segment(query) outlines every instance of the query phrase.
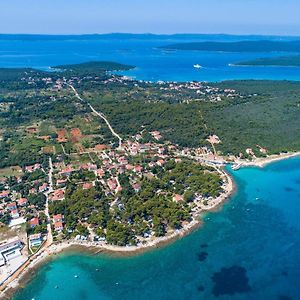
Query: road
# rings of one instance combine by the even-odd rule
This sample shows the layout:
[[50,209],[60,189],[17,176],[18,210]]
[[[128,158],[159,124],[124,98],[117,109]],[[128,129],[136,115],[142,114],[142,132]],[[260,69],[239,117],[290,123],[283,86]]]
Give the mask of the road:
[[51,221],[49,213],[49,195],[52,191],[53,193],[53,166],[51,157],[49,157],[49,166],[48,181],[49,187],[47,192],[45,192],[46,200],[45,210],[45,214],[47,218],[47,246],[49,246],[52,244],[53,240],[52,230],[51,225]]
[[[26,262],[9,277],[0,287],[0,292],[6,291],[5,290],[9,284],[18,278],[24,271],[26,269],[30,266],[32,262],[36,260],[53,242],[53,237],[52,233],[51,222],[48,208],[49,200],[49,195],[53,190],[53,166],[51,156],[49,159],[49,168],[48,179],[49,189],[44,194],[46,197],[45,214],[47,217],[47,240],[37,252],[31,256],[29,258]],[[0,296],[1,298],[1,293]]]
[[223,166],[227,164],[227,162],[226,161],[222,159],[218,160],[211,160],[198,156],[194,156],[186,154],[183,154],[179,152],[177,152],[176,155],[186,157],[190,159],[196,160],[196,161],[204,163],[208,165],[217,166]]
[[96,110],[94,108],[90,103],[85,100],[81,98],[77,91],[74,87],[74,86],[68,83],[66,83],[74,92],[76,97],[81,101],[87,104],[92,111],[97,115],[104,120],[112,134],[114,136],[119,140],[119,148],[122,148],[122,139],[119,134],[116,133],[103,113]]

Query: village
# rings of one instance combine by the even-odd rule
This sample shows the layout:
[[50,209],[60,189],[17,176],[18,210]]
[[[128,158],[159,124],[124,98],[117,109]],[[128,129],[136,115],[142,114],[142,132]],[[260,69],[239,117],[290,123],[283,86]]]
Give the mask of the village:
[[[49,214],[49,204],[62,201],[66,198],[66,188],[69,183],[75,184],[79,189],[88,190],[100,185],[106,196],[112,196],[115,200],[112,205],[118,204],[118,196],[123,188],[119,181],[120,174],[126,174],[133,190],[137,193],[141,190],[141,184],[142,178],[155,178],[155,167],[163,168],[167,161],[173,160],[177,163],[189,156],[202,155],[208,164],[214,160],[214,154],[207,148],[197,150],[179,149],[175,146],[161,141],[162,137],[160,131],[151,131],[150,134],[153,141],[146,143],[141,142],[144,132],[139,133],[122,143],[122,148],[113,148],[109,145],[97,144],[93,149],[85,149],[83,153],[71,153],[67,155],[58,154],[42,164],[38,163],[17,169],[20,175],[1,179],[2,190],[0,194],[0,218],[11,230],[23,228],[22,235],[16,235],[0,242],[1,259],[0,274],[0,282],[2,283],[31,257],[53,242],[64,240],[65,232],[71,235],[74,229],[66,228],[63,214]],[[105,236],[98,236],[90,229],[89,235],[76,234],[71,236],[74,240],[106,243]],[[201,210],[209,206],[207,202],[215,200],[211,198],[205,199],[199,198],[198,208],[194,210],[193,218],[197,216]],[[61,130],[56,137],[57,141],[62,146],[68,140]],[[173,201],[178,202],[184,201],[184,195],[173,193]],[[82,163],[79,158],[81,154],[90,158]],[[80,129],[72,129],[72,133],[80,133]],[[152,237],[153,233],[145,236],[144,240]],[[223,184],[226,188],[226,177]]]
[[[16,272],[20,272],[52,246],[67,242],[120,250],[145,248],[189,230],[198,223],[200,212],[213,209],[225,200],[233,190],[232,179],[221,169],[227,162],[216,150],[215,146],[221,142],[218,136],[212,135],[206,140],[206,145],[198,148],[181,147],[167,140],[160,131],[143,128],[134,135],[125,137],[119,135],[112,127],[108,119],[101,111],[97,111],[86,99],[82,98],[76,88],[85,82],[96,86],[115,85],[132,86],[134,92],[152,90],[147,96],[149,101],[156,100],[159,95],[177,101],[178,90],[184,96],[184,102],[201,100],[212,102],[221,101],[224,97],[228,98],[245,97],[232,89],[220,89],[203,82],[193,82],[181,83],[161,81],[154,85],[150,82],[132,80],[124,76],[111,75],[107,78],[95,76],[72,76],[68,78],[57,76],[42,77],[32,72],[21,78],[22,82],[33,88],[46,88],[48,102],[67,99],[67,95],[77,98],[76,110],[79,104],[88,109],[77,121],[73,120],[62,127],[51,125],[47,127],[41,121],[21,129],[23,134],[33,143],[37,143],[40,159],[33,164],[15,165],[2,170],[3,176],[0,176],[0,221],[3,225],[0,234],[0,285],[10,281]],[[103,135],[96,133],[102,127],[95,120],[105,122],[112,138],[102,143]],[[145,210],[131,218],[127,216],[127,209]],[[87,209],[79,207],[85,201],[87,197]],[[74,213],[72,201],[77,201]],[[131,208],[130,200],[136,203]],[[151,203],[143,206],[143,201]]]

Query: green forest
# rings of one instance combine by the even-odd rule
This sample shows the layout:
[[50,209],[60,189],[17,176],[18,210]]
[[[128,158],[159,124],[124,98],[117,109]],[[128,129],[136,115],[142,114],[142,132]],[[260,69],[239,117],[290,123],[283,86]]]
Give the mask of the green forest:
[[[125,69],[131,67],[112,63],[103,62],[82,64],[74,66],[66,66],[60,71],[47,73],[31,69],[0,69],[0,122],[1,126],[0,157],[0,167],[29,164],[44,161],[44,155],[40,150],[46,146],[55,146],[55,132],[48,132],[53,137],[48,141],[38,140],[26,132],[26,127],[36,124],[44,128],[62,128],[75,122],[79,117],[86,118],[90,113],[90,109],[83,103],[78,102],[71,90],[64,85],[61,89],[53,88],[54,82],[64,76],[68,79],[80,78],[80,85],[75,80],[74,84],[81,95],[97,109],[105,114],[116,131],[125,138],[145,129],[149,131],[154,130],[160,131],[164,141],[168,141],[181,147],[195,147],[210,146],[206,140],[210,134],[216,134],[222,142],[215,146],[223,155],[245,153],[246,148],[253,148],[257,155],[261,155],[257,150],[257,145],[266,148],[269,154],[300,150],[299,112],[300,108],[300,86],[299,82],[281,81],[230,81],[218,83],[209,83],[209,87],[218,88],[221,92],[226,89],[235,89],[240,96],[229,98],[221,95],[221,101],[211,101],[205,94],[200,98],[190,89],[174,90],[162,90],[160,84],[131,81],[125,81],[117,76],[106,73],[105,69]],[[99,125],[98,134],[102,136],[102,143],[108,143],[114,140],[105,124],[99,120],[95,120]],[[48,85],[41,79],[52,78],[53,85]],[[106,80],[113,77],[110,83]],[[95,75],[87,76],[90,72]]]
[[[169,229],[178,229],[182,228],[182,222],[191,220],[189,203],[194,201],[197,195],[206,199],[210,197],[217,197],[222,191],[220,175],[212,168],[206,167],[187,160],[176,164],[173,160],[168,162],[164,168],[157,168],[155,172],[156,178],[151,179],[143,178],[141,182],[141,188],[140,192],[135,192],[129,182],[129,177],[125,174],[119,175],[119,180],[123,189],[117,196],[117,201],[112,204],[115,199],[112,195],[105,195],[99,183],[94,188],[87,190],[78,189],[72,182],[68,184],[66,200],[53,202],[49,206],[50,214],[64,214],[66,227],[64,231],[66,238],[77,234],[88,235],[87,225],[91,226],[97,235],[106,237],[107,242],[121,246],[137,244],[136,237],[149,234],[153,231],[155,236],[164,236]],[[184,195],[184,200],[180,202],[175,202],[171,199],[175,193]]]

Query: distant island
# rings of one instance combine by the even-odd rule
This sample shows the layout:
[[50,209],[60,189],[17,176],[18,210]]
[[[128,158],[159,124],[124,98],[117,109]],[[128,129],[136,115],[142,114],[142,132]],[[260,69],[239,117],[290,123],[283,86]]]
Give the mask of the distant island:
[[160,47],[163,49],[170,50],[186,50],[209,51],[237,52],[300,52],[300,41],[276,41],[262,40],[260,41],[250,41],[228,42],[200,42],[180,43],[172,44]]
[[300,55],[295,55],[297,56],[284,56],[269,58],[259,58],[254,60],[244,61],[232,64],[234,66],[285,66],[296,67],[300,67]]

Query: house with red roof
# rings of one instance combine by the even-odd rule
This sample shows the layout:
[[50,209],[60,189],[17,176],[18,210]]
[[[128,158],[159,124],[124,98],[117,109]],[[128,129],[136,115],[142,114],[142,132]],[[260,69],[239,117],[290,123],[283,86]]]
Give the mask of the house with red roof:
[[62,187],[63,185],[64,187],[67,182],[67,179],[59,179],[56,181],[56,185]]
[[109,147],[107,145],[103,144],[98,144],[96,145],[95,145],[94,149],[97,151],[103,151],[107,149]]
[[58,189],[54,191],[53,191],[49,197],[50,200],[53,201],[59,201],[64,200],[65,196],[65,190],[63,189]]
[[27,172],[31,173],[41,168],[41,164],[37,163],[36,164],[29,166],[25,166],[25,172]]
[[33,217],[35,218],[32,218],[29,222],[30,227],[33,228],[34,228],[39,225],[39,219],[37,217]]
[[26,198],[21,198],[18,200],[17,201],[18,206],[23,207],[27,205],[28,203],[28,199]]
[[82,188],[85,190],[90,189],[94,186],[93,185],[92,183],[84,183],[82,186]]
[[71,174],[74,170],[71,166],[69,166],[67,167],[60,172],[59,173],[60,175],[65,176],[70,176]]
[[135,192],[139,192],[141,188],[141,185],[137,183],[134,183],[132,186],[135,191]]
[[98,177],[102,177],[101,178],[105,175],[105,171],[102,169],[98,169],[96,172]]
[[89,163],[85,164],[82,164],[80,167],[80,169],[91,171],[96,171],[97,169],[97,165]]
[[139,173],[141,173],[143,169],[140,165],[138,165],[134,167],[134,172]]
[[60,221],[54,223],[54,227],[55,231],[60,232],[63,230],[63,223]]
[[48,184],[47,183],[43,183],[40,187],[39,185],[39,192],[41,193],[45,192],[48,188]]
[[110,190],[115,191],[118,185],[117,186],[117,181],[114,179],[109,179],[107,182],[107,184]]
[[7,206],[7,207],[10,211],[15,210],[17,209],[17,205],[16,202],[10,202],[12,203],[8,203]]
[[165,161],[163,160],[158,160],[157,163],[158,166],[163,166],[165,163]]
[[134,169],[134,166],[130,164],[128,164],[125,166],[126,170],[130,170],[129,171]]
[[162,137],[159,131],[152,131],[151,134],[152,135],[154,139],[159,140],[162,138]]
[[53,221],[54,223],[59,222],[63,222],[64,218],[65,217],[61,214],[57,214],[53,216]]
[[2,199],[8,197],[10,195],[10,191],[2,191],[0,194],[0,199]]
[[184,199],[182,195],[176,194],[173,196],[173,201],[178,202],[184,201],[182,200]]

